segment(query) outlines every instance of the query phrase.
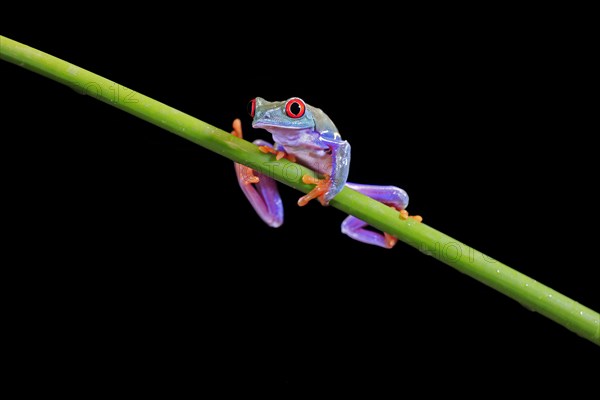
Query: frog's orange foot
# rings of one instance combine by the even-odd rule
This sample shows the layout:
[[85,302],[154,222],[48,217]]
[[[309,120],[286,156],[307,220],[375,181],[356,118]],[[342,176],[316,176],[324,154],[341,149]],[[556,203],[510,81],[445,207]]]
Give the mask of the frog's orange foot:
[[304,175],[301,180],[306,184],[312,184],[316,185],[309,193],[302,197],[298,201],[298,205],[303,206],[313,199],[317,198],[322,205],[326,205],[324,196],[331,187],[331,178],[326,174],[324,179],[320,179],[313,177],[309,175]]
[[236,165],[236,166],[239,179],[239,182],[246,185],[259,183],[260,181],[259,177],[254,174],[254,170],[249,167],[239,164]]
[[399,239],[390,234],[384,232],[385,246],[386,248],[390,249],[394,247],[398,240]]
[[[383,236],[384,240],[383,243],[383,247],[390,249],[394,247],[398,241],[398,238],[388,233],[383,232]],[[405,209],[398,209],[397,207],[391,206],[391,207],[399,210],[401,219],[406,220],[410,217],[418,222],[422,222],[423,218],[419,215],[415,215],[411,216]]]
[[283,151],[279,151],[274,149],[274,148],[264,145],[258,147],[261,152],[274,154],[276,156],[276,160],[280,160],[283,158],[285,158],[292,162],[296,162],[296,157]]
[[239,138],[243,138],[242,130],[241,125],[241,120],[238,118],[236,118],[233,122],[232,126],[233,128],[233,132],[232,130],[231,134]]
[[422,222],[423,218],[419,215],[414,215],[410,216],[408,212],[404,209],[402,210],[400,210],[400,219],[405,220],[406,220],[409,218],[411,218],[417,221],[418,222]]

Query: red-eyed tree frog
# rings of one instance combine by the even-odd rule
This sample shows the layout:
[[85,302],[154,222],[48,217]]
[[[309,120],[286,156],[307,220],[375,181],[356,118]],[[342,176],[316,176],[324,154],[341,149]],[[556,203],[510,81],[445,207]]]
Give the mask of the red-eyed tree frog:
[[[273,135],[274,145],[259,139],[254,141],[261,151],[275,154],[277,161],[284,157],[314,170],[323,175],[324,179],[318,179],[308,175],[303,176],[303,182],[316,185],[310,192],[298,200],[298,205],[303,206],[313,199],[317,199],[325,206],[346,186],[394,208],[400,210],[400,217],[406,220],[409,216],[406,210],[409,199],[407,194],[403,189],[393,186],[385,186],[351,183],[347,181],[350,163],[350,144],[341,137],[332,121],[321,109],[309,105],[299,98],[294,97],[284,101],[269,102],[258,96],[248,104],[249,115],[253,118],[252,127],[265,129]],[[279,227],[283,222],[283,207],[275,180],[248,167],[234,163],[239,184],[247,198],[261,219],[271,227]],[[343,222],[341,228],[343,233],[358,241],[386,248],[392,248],[398,240],[389,234],[376,232],[367,228],[367,223],[353,216],[348,216]],[[242,138],[241,120],[235,119],[232,134]],[[410,216],[418,221],[423,219],[419,216]]]

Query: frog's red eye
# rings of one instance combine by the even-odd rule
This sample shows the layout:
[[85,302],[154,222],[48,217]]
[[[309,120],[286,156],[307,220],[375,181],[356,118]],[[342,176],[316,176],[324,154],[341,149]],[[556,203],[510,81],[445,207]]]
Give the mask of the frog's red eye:
[[253,118],[255,114],[256,106],[256,99],[253,99],[248,103],[247,108],[248,114]]
[[305,103],[301,99],[297,98],[289,99],[285,106],[287,116],[291,118],[299,118],[303,116],[306,108]]

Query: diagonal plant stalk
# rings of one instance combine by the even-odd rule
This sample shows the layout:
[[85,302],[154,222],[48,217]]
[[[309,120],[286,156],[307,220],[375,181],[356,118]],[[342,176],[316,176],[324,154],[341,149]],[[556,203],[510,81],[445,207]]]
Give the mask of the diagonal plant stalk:
[[[397,211],[348,188],[344,188],[330,204],[348,214],[360,218],[376,228],[394,235],[404,242],[491,287],[596,344],[600,346],[600,314],[593,310],[486,255],[422,223],[418,223],[412,219],[401,220]],[[260,152],[256,146],[182,112],[70,63],[0,35],[0,58],[69,86],[81,93],[86,94],[156,125],[234,161],[251,167],[287,185],[306,193],[312,189],[311,185],[304,184],[300,178],[305,174],[316,174],[307,168],[284,159],[276,162],[272,155]]]

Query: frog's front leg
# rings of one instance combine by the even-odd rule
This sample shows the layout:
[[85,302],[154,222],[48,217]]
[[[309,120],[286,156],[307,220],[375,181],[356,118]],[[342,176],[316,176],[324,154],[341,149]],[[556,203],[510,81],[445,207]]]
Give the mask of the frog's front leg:
[[[404,219],[410,218],[406,209],[409,199],[408,194],[403,189],[393,186],[368,185],[364,184],[347,183],[346,186],[376,200],[381,202],[400,211],[400,217]],[[397,238],[386,233],[381,233],[367,229],[368,225],[367,223],[353,216],[348,216],[343,222],[341,228],[342,232],[354,239],[366,243],[390,249],[396,244]],[[410,216],[419,222],[423,219],[419,216]]]
[[[259,173],[248,167],[238,163],[234,163],[237,177],[240,186],[243,192],[261,219],[268,225],[272,227],[279,227],[283,222],[283,205],[276,185],[276,181],[266,175]],[[242,138],[241,122],[237,118],[233,123],[233,130],[231,133],[235,136]],[[272,148],[272,145],[262,140],[255,140],[253,143],[260,147]]]
[[[278,161],[284,158],[288,159],[290,161],[295,163],[297,161],[295,156],[288,154],[282,146],[275,147],[268,143],[258,146],[260,151],[264,153],[270,153],[275,155]],[[253,142],[256,144],[263,141],[259,141],[261,140]]]
[[350,144],[346,141],[339,140],[336,136],[329,138],[321,134],[320,143],[327,149],[331,162],[330,169],[324,175],[324,179],[318,179],[309,175],[305,175],[301,178],[305,184],[314,184],[315,186],[310,192],[298,200],[298,205],[303,206],[307,204],[310,200],[317,198],[323,206],[327,205],[344,187],[349,172],[350,158]]

